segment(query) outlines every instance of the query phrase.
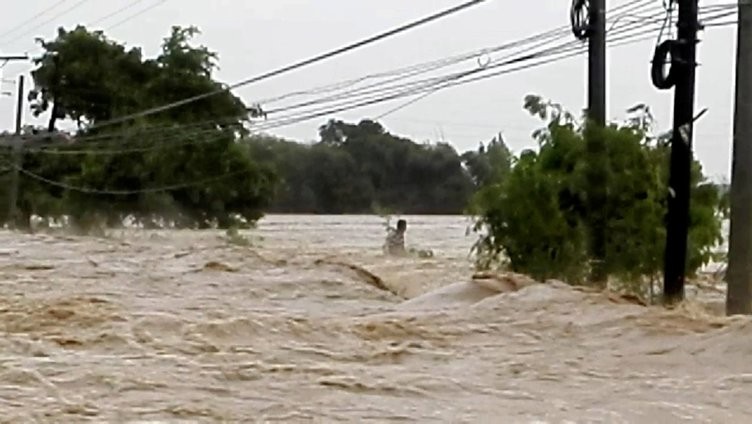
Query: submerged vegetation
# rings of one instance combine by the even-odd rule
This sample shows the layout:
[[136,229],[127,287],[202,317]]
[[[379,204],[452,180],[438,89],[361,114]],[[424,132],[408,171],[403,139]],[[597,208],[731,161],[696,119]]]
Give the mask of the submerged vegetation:
[[[588,241],[595,211],[588,206],[588,195],[594,188],[587,176],[590,166],[599,166],[606,170],[607,179],[597,183],[605,185],[606,201],[604,215],[607,239],[605,270],[616,281],[647,282],[661,272],[665,242],[664,218],[666,213],[669,150],[665,136],[652,136],[653,118],[644,104],[631,109],[629,121],[597,130],[604,145],[603,153],[597,162],[588,160],[585,139],[590,128],[559,106],[535,96],[527,96],[524,108],[545,122],[545,126],[534,134],[539,148],[525,151],[503,163],[497,172],[500,176],[485,184],[475,195],[470,208],[477,215],[476,230],[482,234],[477,247],[479,267],[506,266],[515,271],[528,274],[542,280],[554,278],[579,284],[586,280],[594,257]],[[722,223],[728,211],[727,195],[704,176],[699,162],[693,162],[692,199],[687,271],[691,275],[714,257],[714,249],[722,240]],[[639,291],[648,286],[638,284]]]
[[[585,281],[594,259],[588,236],[599,218],[607,230],[605,273],[619,281],[648,281],[660,272],[663,259],[669,152],[665,137],[653,136],[653,118],[644,104],[631,109],[628,121],[596,130],[557,105],[534,95],[526,98],[523,107],[546,124],[532,135],[538,146],[514,156],[500,136],[461,155],[448,143],[418,143],[391,133],[378,122],[366,119],[354,124],[332,119],[320,127],[317,142],[303,144],[249,131],[248,123],[266,113],[246,105],[215,79],[217,53],[191,43],[198,29],[173,27],[156,57],[146,58],[138,48],[129,48],[81,25],[70,31],[61,29],[53,40],[39,40],[43,52],[35,59],[30,106],[35,115],[49,114],[47,128],[25,128],[29,142],[22,156],[16,216],[10,216],[7,208],[0,208],[1,222],[29,230],[33,215],[47,222],[64,221],[85,233],[121,225],[127,218],[149,228],[226,228],[229,244],[251,245],[237,230],[250,227],[266,212],[310,213],[455,214],[466,212],[476,217],[475,228],[480,235],[476,250],[479,268],[504,267],[542,279],[555,278],[578,284]],[[688,272],[693,273],[713,258],[713,248],[722,240],[721,223],[728,210],[727,191],[707,181],[698,162],[694,162]],[[138,112],[190,97],[207,95],[197,101],[159,113],[141,117]],[[5,172],[0,175],[3,187],[11,187],[13,157],[10,148],[1,153]],[[596,188],[605,193],[605,208],[592,209],[588,195]],[[596,153],[584,141],[594,133],[602,143]],[[593,168],[607,176],[594,187]],[[72,134],[59,131],[62,122],[76,126]],[[7,204],[10,189],[0,192],[0,205]],[[134,120],[116,120],[136,113]]]

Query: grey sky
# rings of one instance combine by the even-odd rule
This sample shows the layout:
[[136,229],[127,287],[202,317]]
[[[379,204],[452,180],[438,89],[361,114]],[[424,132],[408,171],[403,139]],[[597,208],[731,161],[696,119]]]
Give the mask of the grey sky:
[[[460,3],[460,0],[222,0],[211,1],[168,0],[148,12],[105,33],[113,39],[144,48],[146,55],[153,56],[172,25],[197,25],[204,33],[197,41],[220,53],[218,79],[231,83],[328,50]],[[246,102],[348,79],[503,43],[567,24],[569,0],[488,0],[485,4],[363,49],[236,91]],[[585,57],[577,57],[529,70],[442,91],[382,120],[388,130],[420,141],[445,139],[461,151],[473,148],[502,130],[513,151],[534,145],[529,133],[541,124],[521,110],[523,96],[532,92],[561,103],[575,113],[586,105]],[[695,152],[711,176],[729,175],[734,69],[735,27],[709,28],[702,36],[696,107],[710,110],[696,125]],[[650,83],[648,71],[654,40],[609,50],[609,117],[622,119],[627,108],[641,101],[650,105],[662,130],[670,126],[672,93],[655,90]],[[52,22],[13,42],[6,42],[24,30],[0,38],[0,53],[36,52],[34,36],[53,37],[57,27],[91,23],[134,0],[90,0]],[[0,34],[59,0],[6,1],[0,7]],[[275,134],[304,142],[315,139],[317,127],[328,118],[319,118],[309,122],[275,130]],[[331,116],[352,121],[381,114],[405,99]],[[15,100],[4,96],[0,100],[0,129],[12,128]],[[142,0],[137,6],[98,25],[105,28],[160,0]],[[28,64],[8,64],[3,71],[7,80],[31,69]],[[27,29],[50,19],[57,12],[51,12],[28,24]],[[62,11],[82,0],[69,0],[55,11]],[[607,0],[609,8],[622,4],[627,0]],[[730,3],[726,0],[704,1],[701,5]],[[5,83],[2,92],[16,89]]]

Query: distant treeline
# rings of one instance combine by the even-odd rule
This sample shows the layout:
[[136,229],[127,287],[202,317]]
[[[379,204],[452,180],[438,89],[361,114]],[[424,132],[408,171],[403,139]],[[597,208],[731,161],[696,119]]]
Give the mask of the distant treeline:
[[254,160],[272,167],[280,180],[275,195],[268,211],[280,213],[314,213],[329,214],[352,213],[455,214],[463,212],[478,186],[492,177],[492,153],[498,150],[508,155],[506,148],[495,138],[487,147],[461,155],[448,143],[422,144],[389,133],[377,122],[366,120],[356,124],[332,120],[319,129],[320,140],[313,144],[304,144],[267,137],[250,138]]
[[[0,135],[0,184],[0,222],[28,229],[34,216],[50,221],[64,220],[82,228],[116,226],[127,219],[148,227],[197,228],[248,226],[267,212],[311,213],[376,213],[461,214],[480,185],[492,178],[494,152],[510,155],[499,141],[460,156],[448,143],[422,144],[389,133],[378,123],[366,120],[356,124],[332,121],[321,126],[318,143],[303,144],[251,133],[248,129],[253,120],[266,114],[246,105],[213,77],[218,55],[205,47],[191,44],[198,29],[174,27],[164,40],[159,54],[146,58],[141,50],[109,39],[104,33],[78,26],[70,30],[60,28],[54,39],[40,40],[41,53],[34,59],[33,86],[28,99],[33,116],[49,116],[46,127],[26,127],[23,132],[28,137],[22,154],[16,156],[7,141],[12,137]],[[159,113],[140,117],[139,112],[198,95],[196,101]],[[72,133],[59,132],[61,122],[75,123],[77,130]],[[106,125],[108,121],[133,114],[139,118],[123,120],[115,125]]]

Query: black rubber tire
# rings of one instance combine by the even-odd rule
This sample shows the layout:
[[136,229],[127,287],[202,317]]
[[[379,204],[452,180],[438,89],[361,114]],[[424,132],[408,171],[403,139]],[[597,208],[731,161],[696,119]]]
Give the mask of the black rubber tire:
[[[677,48],[677,44],[676,40],[665,40],[656,47],[653,58],[651,68],[651,79],[654,86],[661,90],[667,90],[673,88],[676,82],[674,63],[676,59]],[[664,72],[664,67],[670,54],[671,62],[668,72]]]

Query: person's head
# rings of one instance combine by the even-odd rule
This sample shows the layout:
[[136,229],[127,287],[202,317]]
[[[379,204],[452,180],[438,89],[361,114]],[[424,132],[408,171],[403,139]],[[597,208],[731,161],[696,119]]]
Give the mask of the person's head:
[[400,232],[405,232],[406,230],[407,224],[405,220],[404,219],[400,219],[397,223],[397,230]]

